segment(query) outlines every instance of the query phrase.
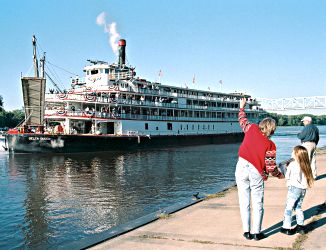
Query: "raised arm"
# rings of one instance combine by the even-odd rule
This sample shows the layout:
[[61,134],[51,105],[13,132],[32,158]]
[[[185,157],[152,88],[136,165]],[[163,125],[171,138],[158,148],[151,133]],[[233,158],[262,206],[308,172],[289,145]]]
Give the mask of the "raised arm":
[[247,118],[246,114],[244,110],[244,108],[246,104],[246,98],[241,98],[240,101],[240,109],[238,115],[238,119],[240,126],[242,129],[245,134],[249,129],[251,125]]

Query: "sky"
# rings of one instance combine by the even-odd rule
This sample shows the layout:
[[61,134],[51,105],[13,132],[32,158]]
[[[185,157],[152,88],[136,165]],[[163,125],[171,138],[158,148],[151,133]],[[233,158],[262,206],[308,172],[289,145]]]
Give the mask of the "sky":
[[[46,70],[52,72],[60,87],[70,88],[70,77],[76,75],[83,76],[83,67],[88,65],[87,59],[116,62],[115,44],[119,38],[127,39],[126,56],[128,64],[136,67],[137,76],[158,82],[160,70],[162,74],[160,80],[162,84],[216,91],[231,92],[244,92],[256,98],[274,98],[316,96],[326,96],[326,1],[322,0],[166,0],[68,0],[42,0],[17,1],[1,0],[0,45],[0,55],[2,59],[0,70],[0,94],[3,98],[5,110],[21,109],[23,105],[20,77],[32,75],[32,35],[37,36],[39,56],[46,51],[47,65]],[[49,80],[46,87],[54,88]]]

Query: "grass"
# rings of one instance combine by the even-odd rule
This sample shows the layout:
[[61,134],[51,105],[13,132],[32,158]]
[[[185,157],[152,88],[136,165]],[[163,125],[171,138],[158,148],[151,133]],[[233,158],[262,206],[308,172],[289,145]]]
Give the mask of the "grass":
[[167,219],[171,217],[172,217],[172,215],[164,212],[162,212],[158,214],[157,217],[159,219]]
[[213,199],[214,198],[218,198],[225,197],[226,194],[234,190],[236,190],[236,187],[233,187],[229,188],[221,192],[216,193],[214,194],[210,194],[206,195],[205,200]]

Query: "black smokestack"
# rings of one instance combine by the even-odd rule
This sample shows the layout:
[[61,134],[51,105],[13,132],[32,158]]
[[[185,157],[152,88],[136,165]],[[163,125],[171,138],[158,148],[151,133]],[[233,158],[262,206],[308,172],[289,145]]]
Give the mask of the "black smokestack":
[[120,67],[124,65],[125,65],[125,54],[126,40],[122,39],[120,39],[118,43],[119,47],[119,59],[118,64]]

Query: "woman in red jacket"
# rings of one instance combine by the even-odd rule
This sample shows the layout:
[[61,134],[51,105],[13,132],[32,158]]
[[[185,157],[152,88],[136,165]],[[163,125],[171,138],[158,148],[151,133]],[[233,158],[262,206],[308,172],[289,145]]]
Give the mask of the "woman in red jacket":
[[[263,205],[264,193],[264,182],[267,178],[269,173],[279,178],[285,178],[276,166],[276,145],[269,139],[276,129],[276,123],[274,119],[270,118],[266,118],[261,121],[259,125],[250,123],[247,119],[244,108],[246,104],[246,99],[242,98],[240,101],[240,110],[238,116],[239,123],[245,134],[243,141],[239,149],[239,159],[236,168],[235,174],[238,191],[240,211],[243,227],[244,234],[242,235],[247,239],[252,239],[259,240],[265,237],[263,233],[261,233],[261,227],[264,211]],[[250,194],[252,203],[252,228],[250,225]]]

